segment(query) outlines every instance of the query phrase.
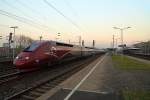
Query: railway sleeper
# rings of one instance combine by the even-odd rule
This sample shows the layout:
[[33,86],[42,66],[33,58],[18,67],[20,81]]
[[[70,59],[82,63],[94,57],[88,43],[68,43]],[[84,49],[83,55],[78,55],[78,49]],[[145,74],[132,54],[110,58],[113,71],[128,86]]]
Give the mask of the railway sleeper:
[[60,79],[52,81],[51,84],[56,84],[57,85],[66,79],[63,79],[65,78],[61,79]]
[[64,81],[67,77],[63,77],[61,78],[60,78],[54,81],[55,82],[60,82]]
[[29,95],[27,96],[37,97],[41,95],[39,92],[39,95],[37,91],[37,93],[35,92],[33,91],[35,90],[31,90],[31,91],[25,93],[22,95]]
[[11,78],[6,78],[2,80],[0,80],[0,84],[1,83],[11,80],[17,78],[15,77],[9,77]]
[[24,100],[34,100],[38,97],[27,95],[22,95],[21,98],[21,100],[23,99]]
[[60,83],[56,82],[52,82],[51,84],[53,84],[50,86],[54,87],[58,85]]
[[39,88],[45,89],[47,91],[48,90],[52,88],[47,86],[42,86]]
[[49,87],[53,88],[57,85],[51,83]]
[[31,91],[30,93],[37,96],[40,96],[44,93],[42,93],[35,91]]
[[45,84],[45,86],[53,88],[54,86],[49,83]]
[[47,90],[41,88],[37,88],[35,91],[43,93],[45,93]]

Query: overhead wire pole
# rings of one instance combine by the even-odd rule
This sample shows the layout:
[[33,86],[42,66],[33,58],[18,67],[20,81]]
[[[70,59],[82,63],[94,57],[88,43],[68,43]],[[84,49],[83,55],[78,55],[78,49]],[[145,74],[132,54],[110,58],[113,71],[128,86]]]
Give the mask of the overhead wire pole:
[[93,48],[95,48],[95,40],[93,40],[92,45]]
[[114,48],[115,44],[114,37],[115,37],[114,34],[112,40],[113,38],[113,54],[114,52]]
[[40,38],[40,42],[41,42],[43,37],[42,38],[42,34],[39,38]]
[[82,42],[81,36],[79,36],[79,46],[81,46],[81,40]]
[[80,35],[79,38],[79,45],[81,49],[81,57],[82,55],[82,43],[81,45],[82,39]]
[[14,43],[13,48],[13,61],[15,58],[15,53],[16,45],[15,34],[15,30],[19,27],[17,26],[11,26],[13,27],[9,27],[14,29],[13,42]]
[[118,39],[121,39],[119,38],[115,38],[115,48],[116,48],[115,52],[117,55],[118,45]]

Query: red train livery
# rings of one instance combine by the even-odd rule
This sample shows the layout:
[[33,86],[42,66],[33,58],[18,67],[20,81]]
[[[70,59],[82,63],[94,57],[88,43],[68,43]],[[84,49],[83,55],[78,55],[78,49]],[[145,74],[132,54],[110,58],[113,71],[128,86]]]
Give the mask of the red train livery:
[[83,47],[75,45],[63,43],[52,41],[36,41],[26,48],[15,58],[14,62],[13,62],[17,69],[21,70],[22,71],[28,71],[33,70],[38,68],[42,65],[49,65],[60,62],[61,61],[69,60],[74,59],[80,57],[92,55],[96,52],[95,51],[93,48],[85,47]]

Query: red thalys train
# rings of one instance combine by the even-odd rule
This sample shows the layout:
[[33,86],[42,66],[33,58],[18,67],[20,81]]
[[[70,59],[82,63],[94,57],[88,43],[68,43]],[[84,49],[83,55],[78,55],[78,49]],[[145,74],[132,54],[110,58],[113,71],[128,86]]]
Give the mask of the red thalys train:
[[65,61],[78,58],[79,57],[88,56],[92,55],[99,52],[98,51],[98,50],[88,47],[82,47],[75,45],[63,43],[52,41],[36,41],[26,48],[15,58],[14,62],[13,62],[17,69],[19,69],[21,71],[30,71],[36,69],[37,69],[42,65],[51,65],[55,63],[57,63],[61,61]]

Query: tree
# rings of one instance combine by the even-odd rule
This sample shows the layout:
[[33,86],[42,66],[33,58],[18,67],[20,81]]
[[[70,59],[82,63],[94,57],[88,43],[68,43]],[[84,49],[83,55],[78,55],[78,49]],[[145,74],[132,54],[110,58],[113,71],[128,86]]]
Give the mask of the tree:
[[31,44],[34,40],[31,38],[27,36],[22,35],[18,35],[17,37],[16,35],[16,47],[18,50],[16,51],[19,51],[25,48]]

